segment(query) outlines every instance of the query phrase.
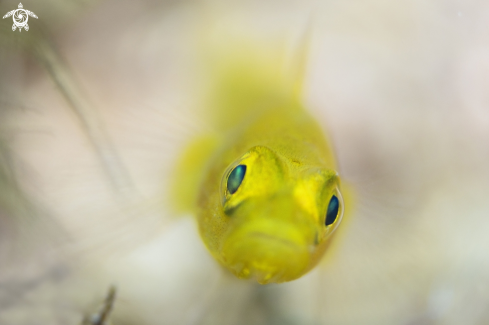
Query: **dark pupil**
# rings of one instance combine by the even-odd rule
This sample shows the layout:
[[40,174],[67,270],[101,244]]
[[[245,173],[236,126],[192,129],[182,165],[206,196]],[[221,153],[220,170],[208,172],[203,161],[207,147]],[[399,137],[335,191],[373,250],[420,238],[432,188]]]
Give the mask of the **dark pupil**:
[[339,208],[339,201],[337,197],[333,195],[329,203],[328,209],[327,211],[326,220],[325,222],[326,226],[330,225],[334,223],[337,217]]
[[230,174],[227,181],[227,188],[230,194],[234,194],[237,191],[243,180],[246,172],[246,165],[238,165]]

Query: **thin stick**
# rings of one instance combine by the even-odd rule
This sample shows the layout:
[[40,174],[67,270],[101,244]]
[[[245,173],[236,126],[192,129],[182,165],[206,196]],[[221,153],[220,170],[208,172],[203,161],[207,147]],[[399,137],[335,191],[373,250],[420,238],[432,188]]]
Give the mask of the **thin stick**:
[[89,102],[88,97],[83,92],[61,57],[57,52],[52,44],[50,44],[46,37],[40,35],[33,44],[33,49],[36,56],[43,65],[80,121],[83,128],[89,139],[92,146],[100,159],[102,165],[112,185],[119,193],[124,192],[133,192],[133,184],[116,151],[94,106]]
[[115,300],[116,294],[116,290],[115,286],[110,286],[109,290],[103,306],[99,312],[95,314],[85,316],[82,322],[82,325],[106,325],[109,319],[111,311],[112,311]]

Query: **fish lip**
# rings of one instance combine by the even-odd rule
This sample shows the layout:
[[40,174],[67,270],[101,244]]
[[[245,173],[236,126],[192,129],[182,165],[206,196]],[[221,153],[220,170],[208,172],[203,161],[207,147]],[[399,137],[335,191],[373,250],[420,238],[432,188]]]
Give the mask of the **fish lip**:
[[[271,240],[277,243],[280,243],[300,251],[301,250],[305,248],[301,245],[287,239],[276,236],[271,235],[265,232],[253,231],[248,236],[252,238],[260,238],[262,239]],[[305,247],[308,252],[311,253],[314,251],[316,245],[306,245]]]
[[297,248],[300,246],[293,242],[284,238],[279,237],[271,235],[267,233],[258,231],[253,231],[247,235],[248,237],[266,239],[266,240],[270,240],[284,244],[291,247]]

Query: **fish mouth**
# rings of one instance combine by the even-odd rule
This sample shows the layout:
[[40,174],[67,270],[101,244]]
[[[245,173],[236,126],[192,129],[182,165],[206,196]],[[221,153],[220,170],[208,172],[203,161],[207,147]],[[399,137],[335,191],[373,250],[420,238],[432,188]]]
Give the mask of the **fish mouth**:
[[299,248],[298,245],[288,239],[282,238],[268,234],[264,232],[253,232],[248,235],[252,238],[261,239],[271,241],[285,245],[286,245],[292,248]]
[[225,242],[221,250],[221,262],[233,273],[239,278],[248,279],[252,279],[261,284],[274,283],[279,283],[293,280],[303,275],[309,269],[310,259],[309,246],[285,236],[279,236],[262,231],[244,231],[231,235]]

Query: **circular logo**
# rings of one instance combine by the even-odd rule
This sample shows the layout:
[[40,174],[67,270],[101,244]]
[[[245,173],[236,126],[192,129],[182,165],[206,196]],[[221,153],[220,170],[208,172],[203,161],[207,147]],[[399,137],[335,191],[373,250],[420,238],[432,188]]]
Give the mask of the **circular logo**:
[[27,23],[28,19],[28,14],[24,11],[26,10],[18,9],[13,16],[14,22],[17,26],[23,26]]

